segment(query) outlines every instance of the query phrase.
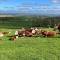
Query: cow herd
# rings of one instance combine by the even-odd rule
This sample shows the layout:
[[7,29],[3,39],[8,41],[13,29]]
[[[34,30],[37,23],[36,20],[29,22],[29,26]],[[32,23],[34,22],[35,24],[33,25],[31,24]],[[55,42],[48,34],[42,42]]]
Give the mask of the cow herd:
[[[13,41],[20,37],[30,37],[34,36],[34,37],[38,36],[47,37],[51,37],[55,36],[60,32],[57,32],[53,30],[52,31],[46,30],[43,28],[23,28],[16,30],[14,35],[10,36],[9,35],[9,40],[13,40]],[[1,37],[7,34],[10,34],[12,32],[0,32],[0,37]],[[60,24],[56,29],[59,31],[60,31]]]
[[9,41],[10,40],[15,40],[19,37],[33,37],[34,35],[34,37],[38,36],[47,37],[52,37],[57,35],[59,33],[55,31],[48,31],[43,29],[33,28],[23,28],[21,29],[16,31],[14,35],[10,37]]

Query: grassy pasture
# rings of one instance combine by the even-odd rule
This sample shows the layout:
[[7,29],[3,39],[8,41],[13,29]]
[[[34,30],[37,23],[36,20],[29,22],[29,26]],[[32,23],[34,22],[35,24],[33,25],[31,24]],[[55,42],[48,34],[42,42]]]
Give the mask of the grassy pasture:
[[[58,36],[51,38],[37,37],[20,37],[17,39],[15,40],[17,41],[11,41],[7,40],[10,39],[6,36],[2,37],[0,37],[0,60],[60,60],[60,36]],[[9,35],[13,35],[16,29],[0,29],[0,31],[8,31],[13,32]]]

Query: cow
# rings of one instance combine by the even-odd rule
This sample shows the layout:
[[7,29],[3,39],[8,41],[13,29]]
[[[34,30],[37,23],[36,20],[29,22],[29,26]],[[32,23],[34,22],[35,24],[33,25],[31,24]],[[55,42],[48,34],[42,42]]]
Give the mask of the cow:
[[2,32],[2,34],[5,34],[3,35],[8,34],[12,32],[10,32]]
[[18,35],[19,37],[23,36],[27,36],[31,37],[31,36],[40,34],[40,33],[39,29],[35,28],[22,28],[24,29],[17,30],[15,33],[15,35]]
[[21,36],[25,36],[25,31],[18,31],[18,36],[20,37]]
[[22,36],[32,36],[32,29],[28,28],[23,29],[25,28],[18,30],[15,32],[15,35],[18,35],[19,37]]
[[55,24],[53,30],[53,31],[57,31],[58,27],[59,26]]
[[0,33],[0,37],[3,37],[4,35],[1,31]]
[[59,33],[60,31],[60,25],[59,23],[58,27]]
[[11,32],[0,32],[0,37],[4,37],[3,36],[10,33]]
[[43,31],[42,29],[41,34],[45,37],[51,37],[56,35],[56,32],[52,31]]
[[30,37],[33,35],[32,32],[26,31],[25,32],[25,36]]
[[19,37],[16,35],[11,35],[13,36],[9,36],[10,38],[8,39],[14,41]]

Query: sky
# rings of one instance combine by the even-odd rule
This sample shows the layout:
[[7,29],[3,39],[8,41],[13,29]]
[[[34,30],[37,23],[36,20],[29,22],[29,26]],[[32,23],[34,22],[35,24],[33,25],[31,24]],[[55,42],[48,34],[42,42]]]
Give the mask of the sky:
[[60,0],[0,0],[0,13],[11,13],[16,14],[14,13],[21,14],[33,14],[46,15],[50,15],[48,14],[53,15],[60,15]]

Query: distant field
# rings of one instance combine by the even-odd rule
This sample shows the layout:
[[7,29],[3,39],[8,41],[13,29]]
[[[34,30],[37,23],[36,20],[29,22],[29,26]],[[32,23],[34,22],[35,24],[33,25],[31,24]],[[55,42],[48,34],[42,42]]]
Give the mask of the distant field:
[[[60,60],[60,36],[58,37],[51,38],[37,37],[20,37],[17,39],[15,40],[17,41],[9,41],[9,38],[6,36],[5,35],[2,39],[0,36],[0,60]],[[9,35],[13,35],[16,29],[0,29],[0,31],[8,31],[13,32]]]
[[0,28],[10,28],[8,29],[12,28],[12,29],[16,28],[27,27],[31,27],[31,25],[32,25],[30,21],[14,21],[16,22],[12,21],[7,21],[1,22],[0,20]]

